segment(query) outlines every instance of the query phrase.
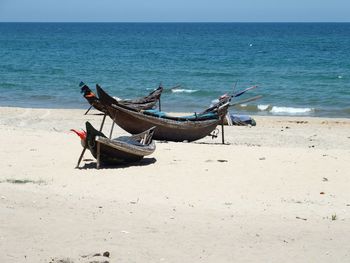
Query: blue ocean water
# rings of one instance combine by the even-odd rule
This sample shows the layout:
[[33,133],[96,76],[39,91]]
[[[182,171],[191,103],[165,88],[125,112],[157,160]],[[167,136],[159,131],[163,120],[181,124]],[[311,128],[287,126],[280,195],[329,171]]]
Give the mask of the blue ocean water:
[[[319,116],[340,117],[350,117],[350,23],[0,23],[0,106],[42,107],[57,108],[88,108],[87,103],[80,94],[78,84],[82,80],[93,88],[97,82],[110,94],[123,98],[133,98],[143,96],[162,83],[166,90],[162,97],[162,108],[167,111],[199,111],[209,105],[211,101],[224,93],[232,93],[233,86],[237,83],[235,90],[239,91],[252,85],[259,85],[257,89],[247,92],[241,99],[260,94],[264,97],[257,101],[231,109],[239,113]],[[182,87],[171,90],[176,84]]]

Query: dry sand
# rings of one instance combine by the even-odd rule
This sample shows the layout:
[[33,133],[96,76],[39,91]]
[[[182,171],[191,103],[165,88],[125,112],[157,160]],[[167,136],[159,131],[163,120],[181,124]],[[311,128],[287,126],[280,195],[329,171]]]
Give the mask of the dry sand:
[[[87,152],[79,170],[74,168],[82,148],[77,136],[69,131],[70,128],[83,128],[87,119],[97,126],[101,123],[101,116],[93,115],[83,116],[84,110],[0,108],[0,143],[1,147],[0,200],[0,262],[117,262],[350,262],[350,119],[338,119],[289,117],[256,117],[257,127],[225,127],[227,145],[220,145],[221,139],[206,138],[194,143],[157,143],[157,151],[138,165],[97,170],[95,160]],[[106,251],[110,252],[110,257],[92,256]],[[121,135],[126,133],[117,127],[114,134]],[[109,134],[110,120],[104,131]]]

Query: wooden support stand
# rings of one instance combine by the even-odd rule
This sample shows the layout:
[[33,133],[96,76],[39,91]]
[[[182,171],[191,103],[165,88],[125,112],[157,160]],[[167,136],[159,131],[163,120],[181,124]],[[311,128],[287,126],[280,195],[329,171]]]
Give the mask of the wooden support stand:
[[100,144],[101,143],[97,142],[97,169],[101,168],[100,167]]
[[101,132],[103,128],[106,116],[106,115],[105,113],[101,124],[99,132],[100,131]]
[[224,120],[222,117],[221,122],[222,136],[222,144],[225,144],[224,133]]
[[85,146],[82,151],[77,164],[75,168],[79,168],[80,163],[87,148],[87,146]]
[[88,115],[86,114],[91,110],[92,106],[90,106],[87,111],[86,111],[84,115]]
[[112,135],[115,123],[113,120],[111,130],[110,132],[109,139],[112,139]]

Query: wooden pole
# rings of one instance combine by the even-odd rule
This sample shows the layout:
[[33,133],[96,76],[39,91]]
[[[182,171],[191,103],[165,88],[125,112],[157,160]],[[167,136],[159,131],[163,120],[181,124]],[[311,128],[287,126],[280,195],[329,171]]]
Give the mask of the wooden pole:
[[100,131],[101,132],[103,128],[105,120],[107,114],[104,114],[104,115],[100,128],[99,132]]
[[111,130],[110,132],[109,139],[111,139],[114,127],[115,122],[113,120]]
[[100,167],[100,144],[101,143],[97,142],[97,169],[101,168]]
[[85,113],[84,115],[88,115],[86,114],[91,110],[92,106],[92,104]]
[[82,151],[77,164],[75,168],[79,168],[80,163],[87,148],[87,146],[85,146]]
[[224,133],[224,118],[222,118],[221,121],[222,137],[222,144],[225,144]]
[[112,117],[112,125],[109,137],[110,140],[112,138],[113,128],[114,130],[115,121],[117,114],[118,113],[115,113],[114,118],[114,120]]

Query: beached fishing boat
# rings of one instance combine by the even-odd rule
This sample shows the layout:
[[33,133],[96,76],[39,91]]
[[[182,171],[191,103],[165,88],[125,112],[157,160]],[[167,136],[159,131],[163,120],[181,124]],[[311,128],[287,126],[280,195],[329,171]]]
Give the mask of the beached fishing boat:
[[92,154],[97,160],[97,168],[99,168],[101,164],[110,164],[114,165],[130,163],[140,161],[145,156],[152,154],[155,150],[156,147],[154,141],[152,140],[155,127],[152,127],[138,134],[130,136],[123,136],[113,139],[109,139],[101,132],[97,130],[88,122],[86,122],[86,132],[82,132],[74,130],[73,131],[80,136],[84,149],[78,161],[78,167],[86,148],[89,149]]
[[153,138],[157,140],[162,140],[179,142],[186,141],[194,141],[202,138],[208,135],[221,123],[224,116],[226,115],[229,103],[224,104],[214,108],[209,111],[188,116],[171,116],[163,112],[155,110],[148,110],[138,111],[118,103],[110,104],[104,97],[99,88],[96,89],[101,102],[106,108],[109,116],[113,119],[115,123],[128,132],[133,134],[141,132],[154,126],[157,127],[154,133]]
[[[117,102],[124,105],[137,110],[141,110],[150,109],[154,108],[157,103],[160,99],[161,95],[163,91],[163,87],[159,86],[159,87],[144,97],[131,100],[126,99],[122,99],[118,100],[109,95],[105,92],[104,92],[108,98],[109,103],[113,103]],[[91,106],[85,114],[87,114],[89,110],[93,107],[98,110],[104,113],[107,113],[104,105],[100,103],[99,97],[95,95],[92,91],[84,82],[80,82],[81,94],[82,92],[84,97]],[[97,83],[96,87],[102,89]]]

